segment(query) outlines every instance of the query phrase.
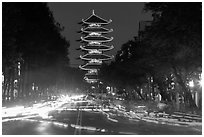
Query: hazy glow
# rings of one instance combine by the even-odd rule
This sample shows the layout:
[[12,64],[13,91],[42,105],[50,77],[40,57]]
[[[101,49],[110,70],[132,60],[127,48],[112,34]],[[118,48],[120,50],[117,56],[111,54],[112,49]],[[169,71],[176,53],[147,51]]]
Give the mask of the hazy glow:
[[9,117],[16,116],[24,111],[24,107],[22,106],[15,106],[17,107],[7,108],[3,108],[2,110],[3,114],[2,112],[2,117]]
[[193,80],[189,82],[189,86],[192,87],[194,87],[194,83]]
[[199,82],[200,87],[202,87],[203,83],[202,78]]
[[203,83],[202,76],[203,78],[202,72],[200,75],[199,86],[202,87]]

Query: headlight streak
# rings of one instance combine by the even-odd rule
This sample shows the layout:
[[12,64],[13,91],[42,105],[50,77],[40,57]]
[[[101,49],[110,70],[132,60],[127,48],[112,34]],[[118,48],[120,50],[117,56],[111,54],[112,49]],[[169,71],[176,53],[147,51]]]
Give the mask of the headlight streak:
[[[69,125],[65,123],[54,121],[49,121],[50,118],[49,113],[50,111],[54,110],[58,111],[62,110],[72,110],[76,111],[79,109],[83,111],[102,112],[103,114],[104,112],[107,117],[107,119],[113,122],[118,122],[118,120],[110,118],[109,114],[105,112],[107,112],[111,110],[107,108],[103,108],[102,106],[93,105],[95,104],[93,101],[89,100],[84,100],[85,95],[78,95],[76,96],[63,96],[54,101],[49,101],[42,103],[37,103],[32,105],[34,106],[24,108],[24,106],[20,106],[9,108],[3,108],[3,118],[6,118],[1,121],[4,122],[16,120],[24,120],[32,122],[46,122],[49,124],[54,124],[54,125],[62,127],[67,128]],[[71,127],[79,129],[101,132],[107,132],[107,130],[105,129],[101,129],[94,127],[90,127],[82,126],[71,124]],[[74,108],[62,107],[66,104],[70,104],[72,103],[76,104],[79,103],[83,103],[86,102],[89,104],[94,104],[90,106],[86,105],[87,106],[81,106],[77,109],[78,108]],[[37,120],[32,118],[37,118],[35,117],[39,116],[43,119]],[[19,116],[21,117],[16,117],[15,116]],[[117,109],[119,108],[115,108],[113,109]],[[14,119],[11,117],[15,117]]]
[[[6,118],[20,116],[24,116],[37,114],[43,118],[49,118],[48,115],[49,112],[53,110],[58,109],[64,104],[71,101],[71,99],[81,99],[85,96],[83,95],[76,95],[78,96],[73,96],[71,97],[67,96],[63,96],[57,100],[56,101],[52,101],[41,103],[32,104],[34,105],[31,107],[26,107],[26,108],[23,106],[18,106],[9,108],[3,107],[2,110],[2,118]],[[76,102],[82,102],[80,101],[73,101]]]

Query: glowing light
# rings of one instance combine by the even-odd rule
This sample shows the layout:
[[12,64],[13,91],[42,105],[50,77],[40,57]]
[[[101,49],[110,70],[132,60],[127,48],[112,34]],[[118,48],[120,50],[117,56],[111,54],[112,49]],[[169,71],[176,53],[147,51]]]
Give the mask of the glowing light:
[[203,84],[202,75],[202,74],[200,76],[199,85],[201,88]]
[[203,81],[202,83],[202,78],[199,82],[199,84],[202,88]]
[[21,113],[23,112],[24,108],[23,106],[19,106],[10,108],[5,108],[1,111],[3,111],[2,117],[9,117],[16,116]]
[[92,32],[88,35],[93,36],[100,36],[101,34],[96,32]]
[[105,132],[106,130],[105,129],[101,129],[101,132]]
[[192,87],[194,87],[194,83],[193,80],[189,82],[189,86]]

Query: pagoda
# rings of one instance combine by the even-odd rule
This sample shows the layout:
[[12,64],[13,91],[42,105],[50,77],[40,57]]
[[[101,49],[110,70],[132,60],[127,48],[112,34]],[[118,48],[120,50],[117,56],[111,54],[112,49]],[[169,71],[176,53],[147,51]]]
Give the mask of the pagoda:
[[80,69],[87,71],[84,78],[88,83],[96,83],[99,81],[98,76],[98,72],[103,62],[109,60],[113,58],[113,56],[110,56],[103,53],[114,48],[113,45],[107,45],[107,43],[113,40],[113,37],[106,37],[105,34],[107,34],[113,31],[113,29],[108,29],[104,27],[103,26],[107,25],[113,21],[111,20],[107,20],[100,17],[94,13],[94,9],[91,16],[90,16],[86,19],[82,19],[82,22],[81,22],[84,27],[85,28],[81,28],[81,31],[80,31],[83,36],[81,36],[81,40],[80,40],[83,44],[84,45],[80,45],[80,49],[85,53],[84,55],[80,55],[80,59],[84,60],[85,63],[84,64],[79,66]]

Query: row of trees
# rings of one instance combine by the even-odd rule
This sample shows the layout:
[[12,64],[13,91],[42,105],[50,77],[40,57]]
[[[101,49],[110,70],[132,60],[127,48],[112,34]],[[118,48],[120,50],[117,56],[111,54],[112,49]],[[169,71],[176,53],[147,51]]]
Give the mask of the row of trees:
[[12,100],[20,98],[24,98],[26,99],[45,95],[50,94],[59,90],[60,89],[68,87],[72,89],[81,85],[76,85],[76,83],[82,83],[78,80],[82,79],[83,74],[78,70],[74,70],[69,67],[68,49],[70,45],[68,41],[60,34],[63,28],[59,23],[54,20],[52,13],[46,3],[14,3],[4,2],[2,5],[2,32],[3,36],[2,43],[2,65],[3,87],[3,91],[2,96],[3,101]]
[[138,95],[140,99],[148,99],[147,94],[144,94],[144,89],[149,89],[145,92],[150,92],[149,95],[153,99],[159,92],[163,100],[169,102],[178,100],[179,96],[183,98],[186,106],[196,107],[195,102],[192,98],[192,93],[188,83],[193,80],[197,84],[194,88],[194,90],[202,90],[198,83],[201,79],[202,67],[202,8],[201,3],[146,3],[144,10],[153,12],[154,18],[150,26],[146,27],[145,31],[143,32],[143,36],[135,37],[134,40],[130,40],[121,46],[121,50],[116,54],[115,61],[108,65],[104,64],[101,70],[101,79],[111,86],[117,87],[119,89],[119,93],[125,94],[128,99],[135,99]]

